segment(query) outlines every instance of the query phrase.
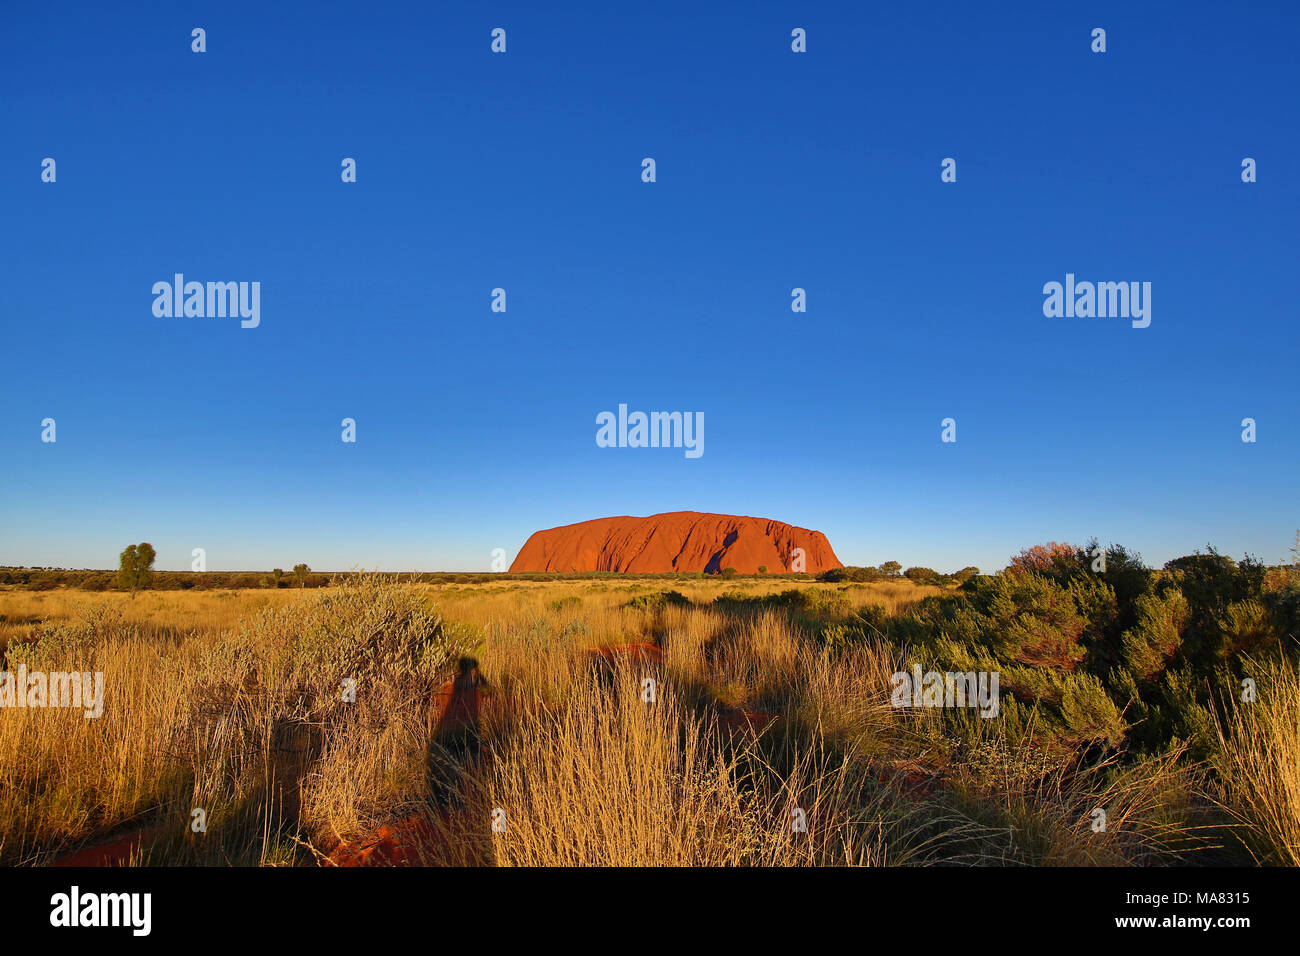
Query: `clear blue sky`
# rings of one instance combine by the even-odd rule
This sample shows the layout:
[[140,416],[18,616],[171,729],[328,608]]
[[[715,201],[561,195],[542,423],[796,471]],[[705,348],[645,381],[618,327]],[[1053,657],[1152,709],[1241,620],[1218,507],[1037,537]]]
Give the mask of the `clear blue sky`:
[[[11,4],[0,32],[0,267],[4,353],[0,396],[0,563],[110,568],[127,542],[152,541],[160,568],[189,568],[191,548],[206,548],[209,568],[487,569],[493,547],[513,556],[532,530],[601,516],[691,509],[765,516],[824,531],[845,563],[998,568],[1019,548],[1050,539],[1120,541],[1156,564],[1206,545],[1281,561],[1299,525],[1297,115],[1300,9],[1291,3],[712,4],[313,3],[291,13],[269,3]],[[1070,272],[1088,280],[1152,282],[1152,322],[1044,318],[1042,286]],[[618,406],[705,413],[705,451],[597,448],[595,416]],[[261,327],[229,319],[155,318],[151,286],[180,272],[193,280],[261,282]],[[957,443],[940,443],[940,419],[957,419]],[[1258,160],[1258,183],[1241,183],[1242,157]],[[358,160],[358,182],[340,182],[342,157]],[[940,183],[942,158],[958,160],[958,182]],[[489,311],[492,288],[507,289],[507,314]],[[807,29],[808,53],[790,52],[792,28]],[[808,313],[790,312],[792,288],[807,289]],[[191,53],[191,28],[207,29],[207,53]],[[507,53],[489,51],[492,28],[507,29]],[[340,441],[342,418],[357,419],[357,444]],[[1091,29],[1107,29],[1107,53],[1091,53]],[[642,157],[657,159],[657,183],[641,182]],[[1241,442],[1242,418],[1257,419],[1258,442]],[[57,182],[41,183],[42,158],[56,158]],[[43,418],[56,419],[57,443],[41,443]]]

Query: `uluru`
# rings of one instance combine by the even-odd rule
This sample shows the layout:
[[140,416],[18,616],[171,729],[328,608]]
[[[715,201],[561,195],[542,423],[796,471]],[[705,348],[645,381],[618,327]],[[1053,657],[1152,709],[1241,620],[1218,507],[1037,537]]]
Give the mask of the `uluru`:
[[510,567],[511,572],[555,572],[564,573],[598,571],[633,573],[693,572],[717,573],[732,567],[740,574],[757,574],[762,566],[771,574],[795,570],[796,551],[802,548],[802,570],[813,574],[842,566],[824,533],[765,518],[684,511],[640,517],[629,516],[607,517],[533,532]]

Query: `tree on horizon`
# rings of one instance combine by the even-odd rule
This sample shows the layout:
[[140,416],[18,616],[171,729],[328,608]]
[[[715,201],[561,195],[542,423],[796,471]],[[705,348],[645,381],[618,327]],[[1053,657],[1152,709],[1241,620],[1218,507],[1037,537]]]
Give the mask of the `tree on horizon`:
[[153,565],[156,558],[156,551],[150,543],[143,542],[137,545],[130,545],[121,552],[119,561],[118,580],[119,585],[130,589],[132,598],[139,589],[148,587],[152,579]]

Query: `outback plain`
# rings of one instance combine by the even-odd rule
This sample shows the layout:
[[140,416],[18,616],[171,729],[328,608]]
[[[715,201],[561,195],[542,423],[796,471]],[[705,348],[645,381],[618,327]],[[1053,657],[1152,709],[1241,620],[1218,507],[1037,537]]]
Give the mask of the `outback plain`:
[[[1300,861],[1300,679],[1296,665],[1300,570],[1201,552],[1152,569],[1118,546],[1097,574],[1093,546],[1026,548],[999,573],[938,575],[925,569],[839,568],[817,574],[512,574],[221,576],[160,573],[141,588],[112,587],[102,580],[8,570],[0,583],[0,670],[102,672],[103,713],[94,719],[73,708],[0,708],[0,864],[332,866],[379,865],[1294,865]],[[951,686],[922,684],[922,674],[997,674],[995,713],[952,702]]]

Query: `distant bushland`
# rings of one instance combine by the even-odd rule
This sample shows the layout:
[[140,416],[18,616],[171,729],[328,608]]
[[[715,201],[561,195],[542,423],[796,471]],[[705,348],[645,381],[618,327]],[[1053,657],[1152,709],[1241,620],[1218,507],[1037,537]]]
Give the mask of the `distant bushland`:
[[[366,572],[307,572],[305,578],[300,575],[276,577],[272,571],[197,572],[187,571],[152,571],[148,587],[153,590],[201,590],[287,587],[292,576],[295,587],[319,588],[329,586],[333,582],[353,579]],[[671,581],[694,581],[719,577],[695,572],[645,574],[641,573],[591,572],[554,573],[532,572],[398,572],[384,576],[397,582],[441,585],[452,584],[481,584],[508,581],[573,581],[632,578]],[[116,579],[115,572],[106,570],[17,567],[0,567],[0,586],[7,585],[32,590],[71,588],[94,591],[127,590]],[[770,573],[761,576],[768,579],[788,579],[792,581],[813,581],[813,575],[797,573],[777,574]],[[760,575],[736,575],[737,579],[756,578]]]

